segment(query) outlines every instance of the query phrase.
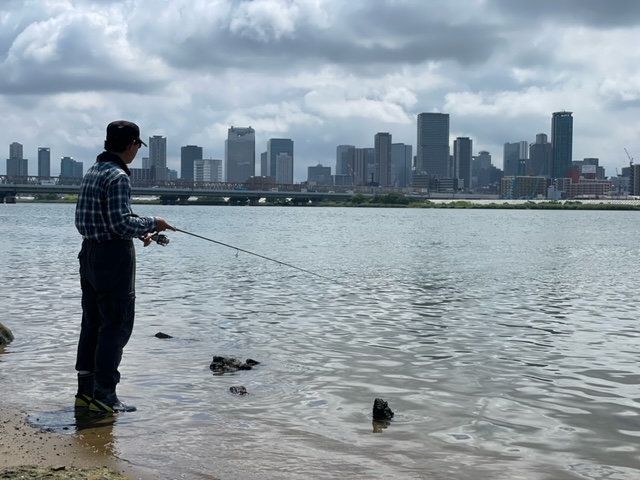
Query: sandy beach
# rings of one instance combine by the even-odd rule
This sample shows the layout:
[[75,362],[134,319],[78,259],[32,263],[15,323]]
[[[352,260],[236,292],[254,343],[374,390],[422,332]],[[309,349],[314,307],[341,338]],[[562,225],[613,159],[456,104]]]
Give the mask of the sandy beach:
[[132,479],[147,480],[159,478],[151,472],[147,472],[115,457],[111,449],[111,437],[104,438],[98,429],[94,429],[66,434],[48,432],[35,428],[28,423],[26,414],[0,403],[0,479],[38,479],[42,478],[53,479],[102,479],[111,480]]

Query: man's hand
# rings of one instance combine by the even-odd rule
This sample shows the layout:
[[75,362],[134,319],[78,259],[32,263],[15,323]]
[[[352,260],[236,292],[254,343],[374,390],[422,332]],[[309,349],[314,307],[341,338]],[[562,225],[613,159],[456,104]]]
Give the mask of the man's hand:
[[168,230],[176,231],[176,228],[169,224],[167,221],[160,217],[156,217],[157,226],[156,227],[156,231],[159,232],[163,231]]
[[142,240],[145,248],[146,247],[149,246],[152,242],[152,235],[153,234],[149,233],[142,237],[140,237],[141,242]]

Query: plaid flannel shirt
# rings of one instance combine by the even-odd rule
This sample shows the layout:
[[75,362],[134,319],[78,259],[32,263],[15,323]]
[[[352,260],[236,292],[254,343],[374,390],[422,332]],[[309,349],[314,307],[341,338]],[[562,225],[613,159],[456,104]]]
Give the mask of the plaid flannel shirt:
[[84,239],[100,241],[105,241],[115,239],[132,239],[141,237],[147,233],[155,231],[157,224],[156,217],[139,217],[132,212],[130,203],[131,189],[129,178],[130,172],[123,160],[119,156],[105,151],[97,157],[97,161],[87,172],[83,178],[76,207],[75,218],[75,226]]

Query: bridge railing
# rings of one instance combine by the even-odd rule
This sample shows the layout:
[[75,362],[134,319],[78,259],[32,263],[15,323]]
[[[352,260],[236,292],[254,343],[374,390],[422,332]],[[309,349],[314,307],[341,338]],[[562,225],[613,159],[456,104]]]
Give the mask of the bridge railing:
[[[411,188],[378,187],[366,186],[347,186],[292,184],[277,184],[270,182],[252,181],[243,183],[233,182],[205,182],[182,180],[146,180],[132,179],[132,187],[150,188],[155,187],[167,189],[176,189],[200,191],[262,191],[292,192],[301,193],[326,193],[353,194],[357,193],[370,194],[410,193]],[[81,185],[82,177],[64,177],[18,176],[0,175],[0,184],[13,185],[38,185],[77,186]]]

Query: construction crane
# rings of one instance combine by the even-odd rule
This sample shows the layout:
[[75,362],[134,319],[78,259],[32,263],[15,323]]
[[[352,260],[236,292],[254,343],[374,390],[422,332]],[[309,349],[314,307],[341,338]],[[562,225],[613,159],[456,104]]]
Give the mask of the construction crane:
[[626,148],[624,148],[626,154],[629,159],[630,163],[630,165],[633,165],[633,156],[632,158]]

